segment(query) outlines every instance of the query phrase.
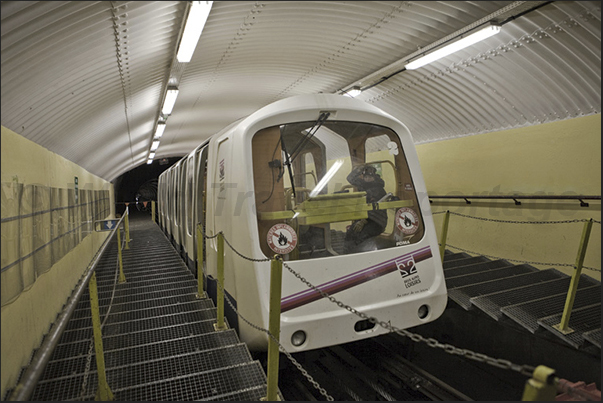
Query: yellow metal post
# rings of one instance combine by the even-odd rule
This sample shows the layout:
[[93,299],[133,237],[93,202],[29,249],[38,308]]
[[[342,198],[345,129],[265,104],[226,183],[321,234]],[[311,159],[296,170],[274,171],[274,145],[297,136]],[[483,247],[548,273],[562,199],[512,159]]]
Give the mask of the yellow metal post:
[[224,241],[223,234],[220,232],[217,237],[217,303],[217,322],[214,326],[215,330],[220,331],[226,329],[224,318]]
[[278,389],[279,353],[279,344],[276,342],[280,340],[281,295],[282,277],[282,261],[280,256],[276,255],[271,263],[270,299],[269,326],[269,332],[276,340],[271,337],[269,339],[267,363],[267,392],[266,401],[275,401],[279,400],[277,395]]
[[128,250],[129,248],[129,243],[130,239],[129,232],[129,207],[126,206],[125,216],[124,220],[125,226],[125,247],[124,249]]
[[207,296],[204,286],[203,257],[203,247],[205,242],[203,234],[201,227],[201,224],[197,224],[197,265],[198,287],[198,291],[196,295],[197,298],[206,298]]
[[117,237],[118,253],[118,257],[120,273],[118,282],[121,283],[127,282],[123,271],[122,250],[121,247],[121,242],[120,227],[118,227],[117,230]]
[[155,222],[155,201],[151,201],[151,205],[152,221]]
[[570,284],[567,295],[564,309],[560,323],[552,326],[564,334],[573,333],[573,329],[568,327],[569,321],[575,298],[587,247],[593,222],[591,218],[589,221],[585,222],[577,256],[576,260],[575,269]]
[[525,387],[523,392],[522,401],[554,401],[556,394],[556,388],[555,384],[556,380],[555,371],[552,369],[542,365],[540,365],[534,370],[532,378],[526,381]]
[[96,362],[97,369],[98,385],[95,400],[104,401],[112,401],[114,397],[106,379],[105,365],[104,358],[100,316],[99,309],[96,273],[93,273],[89,283],[89,291],[91,306],[91,312],[93,328]]
[[440,246],[440,251],[442,262],[443,264],[445,251],[449,221],[450,213],[448,209],[445,214],[442,231],[441,235]]

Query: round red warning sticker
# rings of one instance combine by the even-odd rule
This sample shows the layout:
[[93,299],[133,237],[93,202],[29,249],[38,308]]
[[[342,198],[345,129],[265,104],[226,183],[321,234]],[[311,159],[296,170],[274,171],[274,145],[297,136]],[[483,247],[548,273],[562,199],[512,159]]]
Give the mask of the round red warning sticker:
[[396,225],[399,230],[408,235],[413,234],[418,230],[419,224],[419,218],[415,211],[406,207],[404,207],[399,209],[396,213],[395,220]]
[[269,229],[267,236],[267,241],[271,250],[278,254],[287,254],[294,250],[297,245],[298,239],[295,230],[290,226],[286,224],[276,224]]

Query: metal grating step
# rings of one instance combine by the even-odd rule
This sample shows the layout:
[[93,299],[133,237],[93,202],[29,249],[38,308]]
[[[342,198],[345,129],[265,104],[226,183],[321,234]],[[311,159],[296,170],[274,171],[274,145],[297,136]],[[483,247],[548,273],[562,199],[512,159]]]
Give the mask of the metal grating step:
[[584,333],[583,334],[584,339],[588,341],[594,345],[600,348],[601,348],[601,328],[591,330]]
[[508,290],[527,285],[550,280],[557,279],[563,276],[564,274],[554,269],[550,269],[517,275],[470,285],[449,290],[448,296],[466,310],[470,309],[472,302],[472,297],[488,294],[502,290]]
[[525,265],[520,265],[495,269],[484,272],[455,277],[450,279],[446,278],[446,284],[449,291],[452,289],[465,286],[503,278],[525,274],[538,271],[539,270],[530,265],[524,264]]
[[483,256],[474,256],[476,257],[463,258],[459,259],[449,260],[450,261],[445,260],[443,264],[444,269],[446,269],[474,264],[474,263],[487,262],[491,260]]
[[[158,291],[169,294],[171,293],[171,290],[187,287],[192,287],[196,292],[197,285],[195,281],[187,280],[182,280],[184,281],[162,283],[145,287],[127,287],[127,283],[123,284],[124,287],[116,289],[116,297],[126,294],[131,300],[135,300],[148,293]],[[108,288],[104,290],[99,290],[99,299],[110,298],[113,290]],[[83,298],[88,295],[82,295]]]
[[[138,346],[132,346],[128,348],[115,348],[115,344],[108,344],[109,349],[105,353],[105,364],[110,367],[124,364],[123,360],[129,359],[131,363],[144,361],[143,357],[159,358],[173,356],[177,348],[182,348],[181,352],[194,351],[200,347],[197,339],[189,337],[189,338],[174,339]],[[70,376],[84,372],[87,356],[87,352],[80,355],[49,362],[46,368],[44,379],[52,379]],[[120,344],[122,338],[113,338],[113,343]]]
[[[267,386],[263,385],[264,386],[258,386],[239,391],[231,393],[227,393],[220,395],[212,396],[209,398],[205,398],[199,400],[204,401],[210,400],[213,401],[259,401],[265,398],[267,394]],[[279,400],[283,401],[285,400],[279,392]]]
[[[535,333],[539,327],[537,320],[544,317],[562,313],[564,308],[567,294],[567,289],[565,292],[536,300],[508,306],[501,308],[501,312],[525,328],[532,333]],[[597,281],[586,276],[581,276],[580,283],[591,283],[591,285],[577,290],[574,304],[574,309],[600,302],[601,299],[600,286]]]
[[[213,323],[199,322],[194,323],[131,333],[126,337],[121,337],[120,335],[103,338],[104,350],[109,351],[116,349],[156,343],[169,340],[189,338],[196,338],[198,343],[205,349],[209,349],[225,345],[229,345],[238,343],[238,337],[234,329],[229,329],[218,333],[213,331]],[[80,355],[87,354],[90,340],[88,339],[58,345],[53,354],[51,360],[58,360],[70,357],[76,357]]]
[[[148,309],[156,307],[171,305],[181,303],[186,303],[196,301],[200,301],[204,302],[203,309],[213,306],[213,302],[208,301],[208,299],[198,299],[195,294],[188,293],[180,295],[171,296],[141,300],[136,302],[124,303],[117,304],[114,302],[111,308],[111,313],[124,311],[125,307],[131,310]],[[78,319],[88,317],[91,315],[89,306],[82,308],[77,308],[74,312],[71,319]],[[107,301],[107,305],[99,307],[101,318],[105,315],[108,308],[108,299]]]
[[569,344],[578,349],[584,344],[584,340],[583,333],[600,328],[601,326],[601,303],[599,303],[572,310],[570,317],[568,327],[574,330],[572,333],[564,334],[555,329],[553,326],[560,323],[562,314],[558,314],[542,318],[537,321],[543,327]]
[[[174,275],[191,274],[189,273],[183,273],[180,266],[172,265],[174,266],[163,266],[160,268],[148,269],[144,271],[132,271],[131,267],[127,267],[127,282],[136,282],[142,280],[151,280],[157,277],[162,277]],[[115,282],[115,272],[102,278],[97,275],[97,282],[99,287],[108,286],[112,286]]]
[[[154,291],[143,294],[131,295],[115,296],[113,300],[113,305],[116,305],[130,303],[134,303],[156,299],[165,298],[166,294],[164,290],[156,290]],[[187,285],[183,287],[170,290],[168,296],[195,295],[197,291],[197,285]],[[88,294],[86,293],[77,305],[77,311],[82,309],[89,310],[90,308],[90,303]],[[99,297],[99,304],[101,308],[101,313],[103,308],[106,309],[111,301],[111,294],[101,299]]]
[[480,272],[500,268],[513,266],[513,264],[505,260],[495,260],[495,261],[475,263],[469,265],[451,268],[444,270],[444,276],[447,278],[451,278],[459,276],[468,274],[472,274]]
[[[113,324],[117,323],[154,318],[158,316],[163,316],[193,312],[197,312],[201,313],[201,318],[206,318],[211,317],[215,313],[207,310],[211,310],[215,311],[213,304],[201,300],[194,301],[141,309],[133,309],[129,306],[124,304],[112,307],[110,318],[108,322]],[[66,330],[73,330],[92,326],[92,318],[89,316],[78,319],[71,319],[66,327]]]
[[[471,298],[471,303],[492,317],[496,320],[500,320],[504,316],[500,309],[504,307],[531,301],[562,293],[567,291],[571,280],[568,275],[564,278],[559,278],[525,286],[509,290]],[[581,283],[578,288],[580,289],[589,286],[585,283]]]
[[[238,365],[251,362],[252,359],[244,343],[230,345],[203,351],[199,349],[186,350],[189,346],[173,346],[175,354],[154,356],[144,357],[133,363],[122,365],[111,365],[107,363],[106,369],[107,381],[112,390],[119,389],[156,382],[182,375],[200,373],[225,367]],[[36,391],[35,400],[56,400],[60,397],[64,400],[77,399],[82,393],[82,385],[85,373],[81,372],[70,376],[65,376],[60,378],[46,379],[38,384]],[[98,384],[97,372],[95,368],[89,373],[86,388],[83,395],[94,395]],[[61,395],[56,397],[56,391],[61,391]]]
[[[161,286],[165,286],[173,284],[179,284],[188,282],[191,284],[196,284],[194,279],[190,274],[182,273],[178,276],[173,275],[162,277],[155,277],[143,280],[144,279],[136,279],[136,281],[127,281],[124,283],[116,285],[116,292],[127,293],[137,293],[141,288],[145,290],[150,289],[153,287]],[[103,286],[98,286],[98,290],[99,294],[112,292],[114,284],[107,284]]]
[[458,253],[454,253],[447,249],[445,251],[444,258],[444,262],[460,259],[468,258],[472,256],[467,253],[463,252]]
[[[103,337],[113,336],[132,333],[139,331],[143,331],[168,327],[197,322],[202,324],[203,328],[208,328],[205,332],[214,331],[213,325],[215,319],[198,320],[196,314],[187,313],[174,316],[175,317],[167,317],[157,318],[152,321],[138,321],[135,323],[123,323],[113,324],[107,323],[103,329]],[[74,330],[64,332],[61,338],[61,343],[65,343],[89,339],[92,337],[92,327],[85,328]]]
[[192,374],[181,376],[175,376],[162,382],[150,383],[122,389],[113,390],[115,401],[153,401],[157,400],[188,401],[206,399],[211,400],[212,396],[217,396],[236,391],[244,391],[262,384],[266,384],[266,377],[259,362],[255,361],[250,363],[219,369],[198,374]]

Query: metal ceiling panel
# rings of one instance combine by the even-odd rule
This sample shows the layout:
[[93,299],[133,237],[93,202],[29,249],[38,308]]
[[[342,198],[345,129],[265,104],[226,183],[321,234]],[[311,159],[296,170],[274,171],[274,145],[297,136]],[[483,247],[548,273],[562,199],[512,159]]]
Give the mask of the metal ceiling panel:
[[[298,94],[340,92],[356,84],[366,89],[358,98],[382,108],[407,124],[417,144],[549,122],[601,112],[601,20],[600,1],[545,2],[479,1],[215,1],[191,63],[173,62],[188,6],[186,2],[166,1],[2,2],[1,50],[2,66],[2,125],[110,180],[145,162],[168,81],[181,90],[155,158],[184,155],[221,128],[273,101]],[[406,61],[488,21],[503,24],[499,34],[417,70],[403,71]]]

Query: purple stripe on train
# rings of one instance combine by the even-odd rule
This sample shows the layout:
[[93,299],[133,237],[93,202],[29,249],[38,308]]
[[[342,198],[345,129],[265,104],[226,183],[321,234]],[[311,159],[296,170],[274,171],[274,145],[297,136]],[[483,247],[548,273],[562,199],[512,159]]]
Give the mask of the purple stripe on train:
[[[374,279],[397,270],[410,260],[419,262],[433,257],[430,246],[425,247],[417,250],[359,271],[317,286],[323,292],[331,295]],[[313,289],[309,289],[291,295],[281,299],[281,313],[298,307],[323,298],[319,292]]]

